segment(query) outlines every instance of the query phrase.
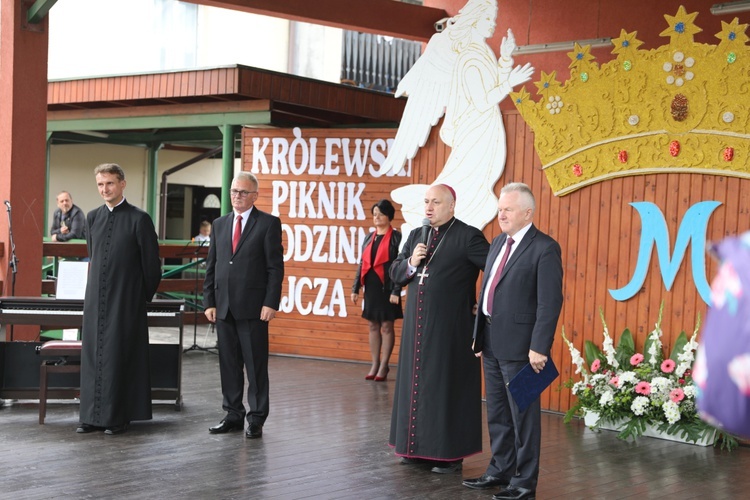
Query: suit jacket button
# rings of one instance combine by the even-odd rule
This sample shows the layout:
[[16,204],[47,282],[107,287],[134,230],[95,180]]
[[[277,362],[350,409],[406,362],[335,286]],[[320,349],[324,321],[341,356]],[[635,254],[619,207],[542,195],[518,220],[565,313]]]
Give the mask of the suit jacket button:
[[229,263],[230,265],[233,264],[233,261],[230,260]]

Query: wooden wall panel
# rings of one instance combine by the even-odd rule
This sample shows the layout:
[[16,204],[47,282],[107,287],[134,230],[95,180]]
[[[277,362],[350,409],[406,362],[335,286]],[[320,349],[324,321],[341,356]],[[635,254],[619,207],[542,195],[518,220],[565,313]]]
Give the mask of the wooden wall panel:
[[[131,75],[52,82],[48,84],[47,94],[49,111],[78,110],[120,110],[124,107],[138,108],[134,112],[142,112],[154,105],[204,103],[239,101],[246,103],[263,100],[273,101],[273,107],[283,112],[290,107],[297,109],[300,116],[294,123],[320,123],[321,127],[333,126],[340,127],[365,122],[381,124],[397,122],[403,111],[405,99],[394,99],[392,95],[243,66],[153,74]],[[176,106],[173,113],[184,112]]]
[[[350,301],[351,288],[357,264],[344,262],[318,263],[307,260],[299,262],[289,258],[285,260],[285,280],[281,296],[288,296],[290,289],[289,277],[313,279],[323,278],[328,280],[329,286],[336,280],[340,280],[344,292],[346,316],[340,317],[336,308],[334,316],[321,316],[313,314],[302,314],[297,310],[279,314],[270,329],[270,349],[272,353],[357,361],[366,361],[370,359],[367,321],[361,318],[361,302],[355,306]],[[344,231],[351,227],[362,228],[365,235],[372,227],[371,206],[381,198],[390,198],[390,192],[397,187],[413,182],[409,177],[347,176],[343,174],[336,177],[310,174],[288,175],[258,172],[261,194],[257,204],[260,209],[271,212],[273,206],[272,187],[274,181],[293,182],[362,182],[367,185],[361,197],[365,218],[361,220],[302,218],[289,216],[289,202],[283,203],[279,215],[285,226],[303,225],[309,227],[316,225],[340,226]],[[322,130],[303,129],[303,138],[318,137],[318,165],[323,162],[324,141],[326,137],[374,138],[393,138],[396,129]],[[292,130],[268,129],[244,129],[243,134],[243,170],[250,170],[253,163],[251,137],[291,137]],[[412,172],[430,172],[435,173],[434,163],[444,164],[447,148],[438,146],[439,139],[431,136],[429,154],[415,162]],[[396,322],[396,345],[391,360],[392,364],[397,361],[401,332],[401,320]],[[301,294],[302,302],[315,302],[318,293],[306,287]],[[397,215],[393,224],[398,230],[403,222],[397,207]],[[360,258],[360,243],[358,239],[355,245],[356,260]],[[288,232],[283,235],[284,248],[289,250]],[[331,297],[330,287],[325,302]],[[343,165],[343,159],[339,157],[339,164]]]
[[[617,341],[625,328],[632,330],[638,350],[642,348],[657,319],[660,303],[664,304],[662,341],[669,349],[681,331],[691,334],[698,314],[704,317],[707,307],[697,292],[690,265],[690,246],[670,291],[665,289],[655,250],[652,255],[647,277],[640,291],[626,302],[615,301],[607,290],[624,287],[630,280],[638,257],[642,222],[630,203],[642,200],[656,204],[664,215],[670,235],[670,252],[686,210],[700,201],[715,200],[721,202],[709,221],[707,238],[712,242],[750,229],[750,180],[695,174],[654,174],[614,179],[585,188],[563,197],[554,197],[533,148],[533,134],[516,111],[504,112],[508,144],[508,157],[505,172],[495,187],[496,195],[507,182],[520,181],[530,185],[537,199],[536,225],[559,241],[562,249],[564,272],[564,303],[557,334],[564,328],[569,339],[581,350],[586,339],[601,346],[603,329],[598,311],[602,308],[610,333]],[[336,263],[323,265],[306,262],[286,261],[287,275],[342,279],[347,303],[347,317],[324,317],[294,313],[280,315],[271,329],[271,348],[272,352],[325,358],[364,361],[369,359],[366,321],[360,318],[360,308],[352,305],[348,298],[355,265]],[[435,127],[427,142],[412,163],[411,178],[387,177],[363,179],[368,184],[362,198],[366,211],[380,197],[388,197],[391,190],[408,182],[428,184],[436,178],[450,151],[438,137],[439,127]],[[571,405],[572,397],[568,389],[557,386],[547,391],[542,398],[543,408],[565,412]],[[559,336],[553,347],[552,356],[561,371],[560,382],[569,379],[575,371],[566,347]],[[371,224],[369,211],[364,221],[333,221],[329,223],[369,228]],[[489,241],[500,233],[494,220],[483,231]],[[286,220],[282,213],[282,223],[327,224],[318,220]],[[718,265],[709,258],[707,262],[707,276],[710,282]],[[262,188],[268,192],[274,175],[261,175]],[[402,322],[396,321],[397,343],[392,362],[396,362]],[[270,209],[270,196],[262,196],[258,203],[263,210]],[[382,135],[382,130],[356,130],[357,134]],[[307,289],[302,295],[304,300],[315,300],[315,294]],[[350,130],[320,131],[345,137]],[[294,179],[300,181],[315,181],[320,179],[304,175]],[[243,163],[247,169],[250,159],[246,148]],[[393,226],[399,227],[402,221],[398,214]],[[323,178],[327,182],[337,179]]]
[[[639,293],[627,302],[616,302],[607,290],[621,288],[630,281],[637,260],[642,222],[630,202],[647,201],[656,204],[664,214],[670,234],[670,251],[674,251],[674,244],[679,226],[688,208],[701,201],[715,200],[721,203],[710,219],[707,234],[709,242],[750,229],[748,215],[750,180],[697,174],[663,174],[619,178],[594,185],[560,198],[552,196],[540,169],[538,159],[509,154],[506,170],[495,189],[496,194],[506,182],[521,181],[529,184],[537,197],[538,211],[535,222],[541,230],[554,236],[562,247],[564,271],[564,305],[557,331],[564,327],[569,338],[581,350],[586,339],[602,345],[602,328],[598,311],[602,307],[611,334],[618,340],[623,330],[628,327],[633,333],[638,350],[642,348],[657,319],[660,304],[664,302],[663,333],[662,341],[669,350],[681,331],[692,334],[698,313],[704,319],[707,308],[697,291],[689,263],[689,247],[671,290],[665,290],[655,250],[652,255],[648,275]],[[505,114],[509,148],[522,136],[528,149],[534,136],[520,120],[514,120],[515,111]],[[571,396],[566,388],[549,390],[543,397],[543,407],[564,412],[571,406]],[[551,353],[561,372],[561,382],[570,378],[574,370],[566,348],[559,337]],[[710,282],[717,269],[717,264],[710,257],[707,262],[707,276]],[[497,228],[488,226],[484,232],[490,238],[497,234]]]
[[[79,103],[141,99],[189,97],[202,96],[219,96],[238,93],[238,87],[236,83],[239,72],[238,68],[219,68],[206,70],[172,72],[160,74],[128,75],[120,77],[107,77],[68,81],[50,82],[48,86],[48,104]],[[247,68],[245,72],[251,72]]]

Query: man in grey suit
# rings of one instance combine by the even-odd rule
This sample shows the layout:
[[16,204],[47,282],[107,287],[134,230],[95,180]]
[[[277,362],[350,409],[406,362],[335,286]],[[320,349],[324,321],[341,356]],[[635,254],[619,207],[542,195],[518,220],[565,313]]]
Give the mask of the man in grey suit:
[[[269,412],[268,345],[268,323],[274,318],[279,306],[284,270],[280,218],[263,212],[253,206],[258,197],[258,179],[250,172],[240,172],[233,181],[230,190],[233,212],[214,221],[206,267],[204,286],[205,313],[209,321],[216,323],[219,349],[220,372],[225,418],[216,426],[209,428],[210,433],[217,434],[244,429],[245,417],[249,424],[245,435],[249,438],[261,438],[263,426]],[[247,413],[243,403],[244,373],[246,368],[248,381],[247,396],[249,408]]]
[[487,415],[492,455],[485,474],[478,478],[464,480],[463,485],[477,490],[500,486],[502,490],[492,498],[498,500],[534,498],[538,479],[541,438],[541,409],[538,397],[525,412],[520,412],[506,385],[528,363],[538,374],[547,361],[553,341],[563,300],[561,250],[556,241],[536,228],[532,223],[535,210],[535,199],[528,186],[521,183],[511,183],[502,188],[498,204],[498,221],[503,233],[493,240],[486,262],[474,332],[474,351],[484,358]]

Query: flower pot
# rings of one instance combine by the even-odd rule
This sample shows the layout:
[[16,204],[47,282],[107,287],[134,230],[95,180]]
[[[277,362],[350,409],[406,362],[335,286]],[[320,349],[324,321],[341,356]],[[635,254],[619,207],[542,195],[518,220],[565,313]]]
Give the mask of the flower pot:
[[704,438],[695,442],[684,439],[678,435],[672,435],[660,432],[655,428],[649,425],[648,425],[643,433],[643,436],[652,437],[660,439],[691,444],[699,446],[709,446],[713,445],[715,439],[716,431],[708,433]]
[[596,428],[599,422],[600,416],[598,412],[589,411],[587,410],[584,414],[584,422],[587,427],[592,428]]
[[[672,435],[661,432],[651,425],[648,425],[642,435],[648,437],[679,442],[701,446],[708,446],[713,445],[715,438],[715,431],[709,434],[705,437],[695,442],[687,440],[678,435]],[[620,432],[624,424],[623,420],[615,422],[605,421],[600,420],[600,413],[592,411],[585,411],[584,416],[584,422],[586,426],[592,429],[600,429]]]

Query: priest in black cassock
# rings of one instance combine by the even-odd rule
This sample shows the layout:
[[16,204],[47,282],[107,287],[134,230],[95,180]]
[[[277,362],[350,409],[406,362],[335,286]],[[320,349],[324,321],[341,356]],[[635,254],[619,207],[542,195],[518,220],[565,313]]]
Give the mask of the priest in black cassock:
[[421,227],[412,231],[390,269],[390,276],[394,283],[408,287],[408,292],[399,357],[389,443],[404,464],[425,463],[432,465],[432,472],[443,473],[461,471],[463,458],[482,451],[481,391],[480,363],[472,351],[473,308],[476,304],[476,287],[479,271],[484,267],[489,245],[481,231],[454,218],[455,194],[451,187],[442,184],[430,187],[425,196],[425,214],[431,225],[424,244]]
[[80,422],[77,432],[84,433],[101,430],[110,435],[124,433],[130,422],[136,420],[147,420],[152,418],[147,305],[155,293],[161,278],[158,242],[153,222],[147,213],[129,204],[122,195],[126,184],[124,172],[120,166],[110,163],[97,166],[95,172],[98,191],[106,203],[87,214],[87,241],[90,263],[84,305],[82,342],[80,408]]

